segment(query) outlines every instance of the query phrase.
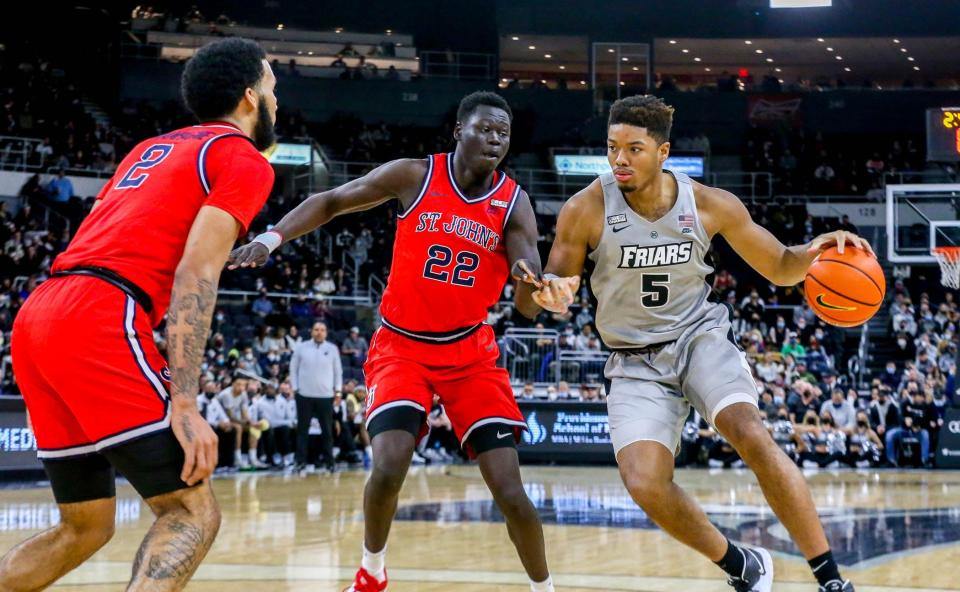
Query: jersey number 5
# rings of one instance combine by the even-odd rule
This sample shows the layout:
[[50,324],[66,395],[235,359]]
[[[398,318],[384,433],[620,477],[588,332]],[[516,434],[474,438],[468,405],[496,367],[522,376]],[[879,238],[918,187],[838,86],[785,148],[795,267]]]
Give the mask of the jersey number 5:
[[469,251],[461,251],[456,254],[456,265],[451,272],[444,269],[450,265],[454,258],[452,250],[447,246],[435,244],[428,247],[428,258],[425,264],[423,276],[433,280],[471,288],[475,282],[475,277],[471,275],[478,268],[480,260],[478,255]]
[[149,147],[143,152],[139,161],[132,165],[125,175],[114,187],[116,189],[137,188],[144,183],[150,175],[143,170],[149,169],[159,164],[173,151],[173,144],[154,144]]
[[644,307],[651,308],[663,307],[667,302],[669,298],[669,274],[662,274],[648,273],[641,276],[641,287],[642,291],[641,302]]

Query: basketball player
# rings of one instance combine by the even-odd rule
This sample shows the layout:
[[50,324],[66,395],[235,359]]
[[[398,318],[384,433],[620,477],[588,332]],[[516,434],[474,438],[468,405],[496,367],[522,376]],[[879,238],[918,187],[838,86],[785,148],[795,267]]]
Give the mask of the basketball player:
[[704,278],[714,270],[704,262],[712,237],[719,234],[756,270],[776,285],[793,285],[803,280],[807,269],[821,251],[836,244],[842,252],[846,243],[871,252],[868,243],[844,230],[816,237],[811,243],[788,248],[752,220],[746,208],[734,195],[661,169],[668,155],[673,109],[654,96],[636,96],[617,101],[610,110],[608,132],[608,159],[613,171],[602,175],[562,206],[542,288],[533,293],[533,299],[550,310],[563,311],[572,300],[576,284],[551,279],[551,275],[578,276],[588,255],[596,265],[590,284],[598,300],[597,327],[612,353],[604,373],[612,382],[608,403],[610,430],[622,479],[633,498],[662,529],[717,563],[729,574],[729,584],[739,591],[770,591],[774,569],[769,553],[732,544],[708,520],[702,509],[673,482],[674,455],[691,404],[726,438],[755,473],[766,498],[807,559],[824,592],[851,592],[854,585],[842,579],[819,521],[809,489],[798,469],[776,445],[760,419],[756,386],[743,354],[734,342],[726,307],[706,301],[711,289]]
[[[183,100],[202,123],[142,141],[121,163],[65,252],[54,261],[51,278],[33,292],[15,320],[12,341],[13,366],[35,429],[38,450],[59,507],[60,523],[12,549],[0,561],[0,591],[42,590],[79,565],[111,539],[115,518],[115,471],[121,472],[157,515],[135,556],[128,590],[181,590],[197,568],[217,534],[221,515],[207,480],[217,463],[217,438],[197,407],[200,367],[215,304],[219,277],[233,243],[263,205],[273,184],[273,169],[258,152],[272,144],[276,110],[275,79],[262,49],[253,41],[231,38],[202,47],[186,66],[182,78]],[[154,343],[152,330],[167,315],[168,367]]]
[[519,311],[526,316],[538,309],[529,298],[540,271],[535,214],[526,192],[497,168],[509,150],[512,113],[506,101],[494,93],[477,92],[462,98],[453,135],[457,143],[454,153],[392,161],[340,187],[310,197],[283,218],[277,226],[231,254],[231,266],[263,265],[272,250],[342,214],[365,210],[396,198],[400,205],[391,272],[381,305],[382,326],[373,337],[364,370],[368,389],[367,426],[373,445],[373,468],[364,493],[365,538],[361,566],[348,592],[370,592],[386,590],[385,547],[401,488],[418,440],[427,434],[425,419],[437,392],[461,444],[479,463],[480,470],[506,520],[507,529],[535,591],[553,589],[547,566],[540,520],[522,486],[515,444],[525,424],[516,403],[506,371],[495,366],[499,353],[493,330],[483,322],[490,306],[497,302],[511,268],[517,276],[529,271],[530,280],[517,288],[527,296]]

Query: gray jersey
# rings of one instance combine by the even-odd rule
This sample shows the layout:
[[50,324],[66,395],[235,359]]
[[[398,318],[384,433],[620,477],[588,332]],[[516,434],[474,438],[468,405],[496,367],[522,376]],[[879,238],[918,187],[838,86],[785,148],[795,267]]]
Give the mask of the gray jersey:
[[604,224],[599,246],[588,256],[597,264],[589,282],[598,300],[596,320],[598,330],[608,347],[617,349],[641,347],[676,340],[689,326],[708,320],[715,322],[728,317],[723,305],[708,302],[710,288],[704,278],[714,270],[704,260],[711,243],[697,212],[692,183],[686,174],[674,173],[678,187],[677,201],[669,212],[654,223],[642,218],[629,206],[618,187],[613,173],[600,174],[604,200]]

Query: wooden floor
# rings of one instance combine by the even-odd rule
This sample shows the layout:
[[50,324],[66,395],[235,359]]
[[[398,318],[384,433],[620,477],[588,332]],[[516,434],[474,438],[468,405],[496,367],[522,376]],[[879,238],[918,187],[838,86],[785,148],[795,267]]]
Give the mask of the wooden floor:
[[[363,529],[361,511],[364,472],[345,472],[332,476],[239,475],[215,480],[215,489],[223,510],[223,525],[215,545],[188,589],[209,592],[248,590],[336,591],[347,583],[358,565]],[[808,476],[835,552],[860,592],[960,590],[960,472],[868,472],[814,472]],[[523,468],[527,489],[543,517],[550,563],[558,591],[579,592],[602,590],[728,592],[723,575],[714,565],[659,532],[625,494],[614,468]],[[392,591],[524,592],[528,586],[504,528],[475,467],[459,466],[414,469],[408,479],[387,550]],[[713,520],[732,539],[765,546],[775,552],[777,592],[816,591],[810,571],[766,506],[753,475],[743,471],[680,470],[676,479],[704,505]],[[128,577],[131,558],[152,518],[128,485],[118,487],[118,529],[111,543],[58,585],[56,589],[82,592],[121,590]],[[0,552],[56,521],[56,508],[47,489],[39,487],[0,490]]]

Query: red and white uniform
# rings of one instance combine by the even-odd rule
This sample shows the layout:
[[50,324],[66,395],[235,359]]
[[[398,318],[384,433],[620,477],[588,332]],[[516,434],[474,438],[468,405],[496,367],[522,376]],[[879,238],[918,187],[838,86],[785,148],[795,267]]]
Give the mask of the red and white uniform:
[[[198,211],[205,205],[219,208],[235,216],[244,231],[263,205],[273,185],[273,170],[247,137],[233,125],[216,122],[184,128],[140,142],[120,164],[114,177],[100,192],[96,209],[85,219],[67,250],[53,262],[53,274],[100,267],[140,289],[131,293],[96,276],[70,275],[50,279],[32,293],[15,320],[11,346],[14,370],[32,420],[40,458],[60,458],[87,454],[169,427],[168,391],[169,369],[154,344],[152,329],[161,322],[169,305],[174,275]],[[141,295],[149,297],[147,312]]]
[[509,274],[504,234],[520,190],[516,182],[497,170],[490,191],[473,199],[462,194],[453,176],[453,154],[436,154],[428,157],[428,170],[420,194],[398,220],[391,271],[381,305],[382,327],[374,335],[364,369],[370,395],[367,414],[368,422],[384,410],[405,404],[428,414],[434,393],[438,394],[458,438],[464,443],[474,428],[494,422],[515,426],[515,437],[525,425],[511,389],[507,371],[495,366],[500,354],[492,328],[484,324],[488,309],[498,301]]

